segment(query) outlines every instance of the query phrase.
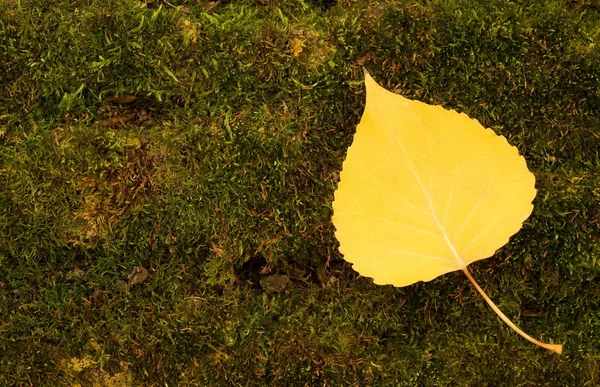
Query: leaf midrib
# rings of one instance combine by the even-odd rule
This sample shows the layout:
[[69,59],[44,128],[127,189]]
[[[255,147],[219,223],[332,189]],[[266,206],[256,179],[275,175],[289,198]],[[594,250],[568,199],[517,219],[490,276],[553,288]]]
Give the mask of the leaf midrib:
[[411,173],[416,180],[420,187],[427,200],[430,211],[433,218],[436,224],[440,230],[442,234],[444,240],[450,249],[460,269],[467,268],[464,262],[456,250],[447,233],[444,227],[437,217],[431,198],[425,187],[422,182],[417,172],[412,165],[412,163],[408,156],[402,143],[399,139],[397,135],[393,133],[394,138],[399,146],[406,161],[409,169]]

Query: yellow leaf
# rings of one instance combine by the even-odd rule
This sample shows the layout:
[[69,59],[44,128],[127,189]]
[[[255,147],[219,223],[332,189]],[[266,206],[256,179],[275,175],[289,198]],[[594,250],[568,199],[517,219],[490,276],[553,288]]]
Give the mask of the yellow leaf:
[[448,272],[462,269],[474,261],[489,257],[520,229],[523,221],[532,213],[532,201],[536,194],[534,177],[527,168],[525,161],[506,140],[464,114],[405,98],[385,90],[367,75],[367,104],[352,145],[348,151],[334,203],[334,220],[341,251],[361,274],[374,278],[376,283],[405,286],[421,280],[428,281]]
[[536,194],[534,177],[516,148],[508,144],[507,140],[464,114],[404,98],[381,87],[365,72],[367,95],[366,107],[341,172],[339,186],[335,193],[333,221],[342,254],[361,275],[373,278],[375,283],[405,286],[420,281],[428,281],[451,271],[462,270],[490,305],[506,323],[529,340],[560,354],[561,346],[544,344],[526,335],[504,316],[475,282],[466,267],[471,263],[491,256],[519,230],[532,211],[532,201]]

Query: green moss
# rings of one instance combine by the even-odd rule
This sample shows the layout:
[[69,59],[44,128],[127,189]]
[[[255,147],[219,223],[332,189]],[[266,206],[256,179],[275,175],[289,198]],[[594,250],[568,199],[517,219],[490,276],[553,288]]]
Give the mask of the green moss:
[[[600,130],[599,12],[593,1],[349,1],[251,1],[221,2],[57,1],[0,1],[0,354],[0,385],[147,385],[165,383],[180,385],[479,385],[598,384],[600,312],[597,284],[600,274]],[[474,264],[473,273],[507,315],[532,336],[566,344],[562,357],[539,350],[505,327],[459,272],[405,288],[379,287],[356,275],[338,254],[331,221],[331,205],[339,171],[364,105],[363,65],[380,83],[407,96],[465,112],[508,138],[524,155],[537,181],[536,209],[523,228],[494,258]],[[282,294],[264,294],[258,280],[271,272],[290,276],[292,287]],[[148,279],[125,292],[117,286],[138,265],[150,270]]]

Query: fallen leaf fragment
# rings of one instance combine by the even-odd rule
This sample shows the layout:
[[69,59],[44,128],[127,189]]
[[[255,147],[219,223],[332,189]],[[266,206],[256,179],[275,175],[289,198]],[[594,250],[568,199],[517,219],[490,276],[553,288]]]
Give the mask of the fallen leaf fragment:
[[288,289],[291,284],[290,278],[286,275],[274,274],[261,278],[259,282],[263,290],[267,293],[280,293]]
[[83,281],[87,280],[87,274],[82,270],[78,268],[75,268],[68,273],[67,272],[66,278],[69,280],[78,280]]
[[115,104],[128,104],[134,102],[137,98],[136,96],[127,94],[126,94],[119,96],[115,96],[108,98],[108,102]]
[[141,266],[136,266],[133,270],[129,277],[129,281],[128,286],[130,287],[136,284],[142,283],[143,282],[147,279],[149,274],[147,269]]
[[129,287],[128,283],[122,280],[118,280],[116,284],[115,283],[115,288],[120,291],[126,293],[129,291]]
[[120,125],[124,125],[130,122],[133,118],[133,116],[128,114],[125,114],[121,115],[116,115],[106,119],[99,121],[101,125],[109,128],[113,128],[118,126]]
[[490,257],[520,229],[533,210],[532,202],[536,194],[534,175],[528,170],[525,160],[507,140],[464,114],[405,98],[381,88],[365,71],[367,94],[366,107],[343,166],[333,205],[333,221],[342,254],[361,275],[373,278],[375,283],[405,286],[421,281],[428,281],[451,271],[462,270],[485,300],[504,322],[526,339],[560,354],[563,346],[540,342],[521,331],[501,312],[474,280],[467,268],[472,262]]

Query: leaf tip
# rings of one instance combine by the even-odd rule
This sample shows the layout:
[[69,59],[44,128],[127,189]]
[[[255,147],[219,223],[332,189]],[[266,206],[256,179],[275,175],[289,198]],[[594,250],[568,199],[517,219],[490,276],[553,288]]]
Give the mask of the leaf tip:
[[365,67],[363,67],[365,88],[366,87],[369,88],[369,84],[375,83],[374,79],[372,77],[368,71]]

